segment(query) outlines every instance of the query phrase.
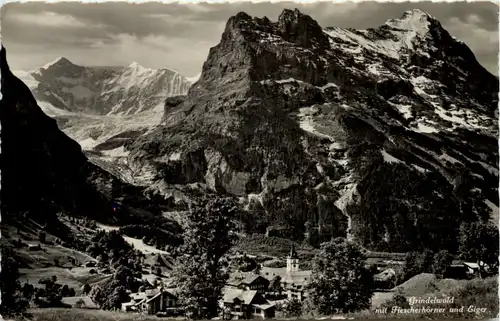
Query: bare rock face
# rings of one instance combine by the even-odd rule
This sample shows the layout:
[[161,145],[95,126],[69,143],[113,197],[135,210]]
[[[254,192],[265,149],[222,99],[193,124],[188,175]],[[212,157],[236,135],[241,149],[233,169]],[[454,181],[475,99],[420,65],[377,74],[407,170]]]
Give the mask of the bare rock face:
[[[240,13],[229,19],[219,44],[210,50],[201,76],[181,102],[168,104],[161,127],[127,145],[129,162],[139,167],[150,166],[159,179],[168,184],[203,182],[218,193],[228,193],[242,198],[250,212],[266,226],[288,226],[292,238],[301,239],[312,225],[326,240],[333,236],[348,236],[373,249],[401,251],[421,246],[432,248],[449,248],[456,244],[457,230],[461,220],[488,219],[490,208],[498,206],[497,189],[498,80],[481,66],[466,45],[450,36],[434,18],[419,10],[412,10],[378,28],[361,31],[331,27],[323,29],[312,18],[297,11],[285,10],[276,22]],[[457,189],[452,182],[459,176],[464,183]],[[178,153],[179,159],[168,161],[173,153]],[[260,209],[254,209],[255,199],[259,199]]]
[[237,172],[231,169],[221,153],[211,149],[205,149],[205,156],[208,167],[205,176],[205,183],[214,191],[219,191],[223,190],[233,195],[241,196],[246,194],[246,185],[249,179],[249,173],[241,172]]
[[296,8],[294,11],[288,10],[284,10],[278,19],[278,27],[281,31],[281,35],[284,40],[298,45],[305,48],[329,48],[329,40],[318,23],[309,16],[302,14]]

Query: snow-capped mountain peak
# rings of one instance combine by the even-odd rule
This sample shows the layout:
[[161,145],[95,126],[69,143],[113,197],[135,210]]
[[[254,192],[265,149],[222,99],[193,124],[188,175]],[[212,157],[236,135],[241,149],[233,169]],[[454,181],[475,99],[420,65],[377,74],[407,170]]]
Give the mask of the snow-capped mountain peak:
[[125,68],[123,75],[127,77],[132,83],[128,82],[130,83],[126,86],[128,87],[133,83],[141,83],[146,78],[153,76],[153,75],[161,73],[161,70],[159,70],[148,68],[145,67],[136,62],[132,62],[127,68]]
[[389,19],[384,25],[403,30],[412,31],[421,35],[425,34],[429,31],[430,21],[431,19],[434,20],[430,15],[423,11],[419,9],[415,9],[411,10],[405,11],[401,18],[397,19]]
[[71,61],[64,57],[59,57],[57,58],[51,62],[47,63],[41,68],[46,70],[54,66],[63,66],[74,65]]
[[137,62],[133,61],[128,67],[128,68],[139,69],[145,69],[145,67],[144,67],[140,64]]

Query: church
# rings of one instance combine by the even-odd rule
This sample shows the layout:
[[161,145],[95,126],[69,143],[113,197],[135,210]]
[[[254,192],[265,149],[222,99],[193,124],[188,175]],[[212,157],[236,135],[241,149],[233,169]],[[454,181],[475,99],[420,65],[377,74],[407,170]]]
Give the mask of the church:
[[281,279],[283,288],[287,293],[288,300],[289,299],[295,298],[299,300],[303,300],[306,294],[305,291],[305,287],[308,283],[312,274],[312,270],[300,270],[299,263],[299,258],[294,246],[292,245],[291,250],[286,260],[287,265],[286,268],[278,268],[262,267],[261,275],[271,281],[273,279],[278,275]]

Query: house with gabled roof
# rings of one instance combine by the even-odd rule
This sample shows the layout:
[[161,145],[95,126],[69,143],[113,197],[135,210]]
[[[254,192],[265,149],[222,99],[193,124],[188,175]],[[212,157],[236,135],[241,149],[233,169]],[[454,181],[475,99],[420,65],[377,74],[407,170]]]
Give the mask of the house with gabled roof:
[[246,273],[248,274],[238,275],[234,276],[228,283],[228,285],[245,290],[256,290],[260,294],[264,295],[269,287],[270,281],[262,276],[252,273]]
[[168,315],[178,315],[182,313],[182,308],[179,304],[176,289],[168,289],[162,287],[154,289],[149,289],[144,292],[134,293],[130,294],[131,301],[122,304],[122,310],[127,311],[139,311],[154,315],[155,314],[162,313]]
[[261,318],[263,319],[275,317],[275,305],[271,303],[255,290],[247,290],[231,287],[224,287],[223,301],[222,299],[223,313],[223,319],[246,319]]

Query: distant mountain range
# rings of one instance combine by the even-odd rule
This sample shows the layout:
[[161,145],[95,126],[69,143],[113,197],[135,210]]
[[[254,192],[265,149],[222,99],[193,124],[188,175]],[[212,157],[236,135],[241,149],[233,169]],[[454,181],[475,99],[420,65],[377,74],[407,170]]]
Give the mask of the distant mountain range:
[[39,105],[46,114],[57,120],[59,128],[81,145],[84,150],[90,150],[112,137],[125,133],[138,133],[146,131],[159,123],[162,117],[166,98],[179,95],[185,95],[190,87],[200,76],[187,78],[174,71],[167,69],[148,69],[135,62],[126,67],[87,67],[75,65],[66,58],[61,57],[54,61],[32,71],[13,71],[30,89],[37,100]]
[[168,69],[148,69],[135,62],[126,67],[93,67],[79,66],[62,57],[42,67],[29,72],[14,71],[30,88],[38,101],[59,109],[72,112],[79,112],[96,115],[130,115],[145,111],[151,110],[158,106],[162,106],[167,97],[186,94],[191,84],[190,80],[176,72]]

